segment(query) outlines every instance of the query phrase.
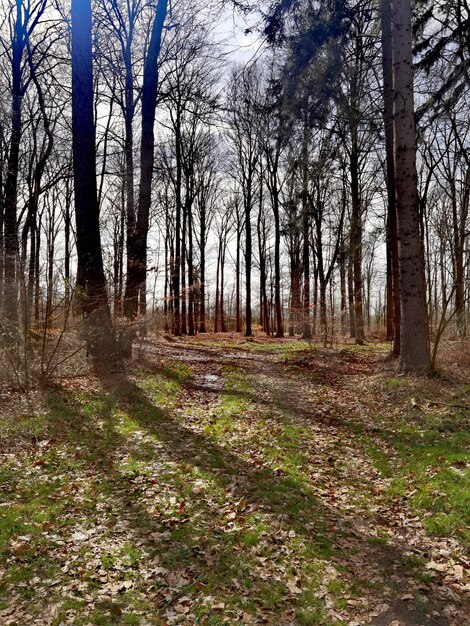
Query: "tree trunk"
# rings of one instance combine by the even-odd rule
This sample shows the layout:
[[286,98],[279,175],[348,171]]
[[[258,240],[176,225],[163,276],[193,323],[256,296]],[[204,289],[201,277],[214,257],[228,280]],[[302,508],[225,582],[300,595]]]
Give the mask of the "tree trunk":
[[410,0],[394,0],[392,7],[392,17],[395,107],[394,143],[395,147],[395,172],[397,196],[397,221],[401,310],[401,334],[400,353],[398,367],[403,372],[428,373],[431,367],[428,339],[424,253],[424,247],[420,232],[419,200],[417,186],[416,157],[416,139],[413,85],[411,10]]
[[252,337],[252,321],[251,298],[251,283],[252,249],[251,220],[251,181],[247,197],[245,203],[245,268],[246,294],[245,308],[246,312],[245,327],[245,337]]
[[351,229],[350,233],[353,273],[354,299],[355,323],[355,338],[356,344],[363,344],[365,339],[364,328],[362,280],[362,216],[359,183],[358,149],[357,142],[357,128],[354,126],[352,130],[352,143],[350,163],[352,211],[351,216]]
[[175,253],[174,262],[173,291],[174,297],[173,301],[174,317],[174,335],[181,335],[181,311],[180,288],[181,243],[181,228],[182,206],[182,162],[180,129],[180,105],[178,102],[177,109],[175,127],[175,142],[176,164],[175,191],[175,207],[176,211],[175,220]]
[[70,179],[68,176],[66,183],[66,193],[64,217],[64,270],[65,292],[65,305],[67,312],[69,309],[72,297],[71,286],[71,270],[70,266],[71,254],[71,192]]
[[187,335],[187,309],[186,278],[186,228],[187,220],[186,203],[182,212],[181,250],[180,264],[181,278],[181,335]]
[[313,305],[312,328],[312,336],[316,338],[317,330],[318,309],[319,291],[319,273],[318,268],[314,265],[314,282]]
[[53,231],[54,225],[53,220],[49,227],[47,238],[47,277],[46,300],[46,329],[53,329],[53,281],[54,275],[53,275],[55,244],[55,234]]
[[11,56],[12,81],[11,122],[11,131],[7,171],[4,195],[4,249],[5,253],[4,262],[4,308],[3,315],[9,331],[14,331],[18,324],[18,298],[17,267],[18,245],[17,212],[18,180],[19,156],[22,125],[21,112],[23,95],[22,82],[22,65],[26,34],[21,3],[17,1]]
[[218,322],[219,318],[219,281],[220,273],[221,253],[221,249],[222,243],[219,239],[217,262],[216,275],[216,291],[215,298],[214,321],[214,333],[217,333],[219,330],[219,326]]
[[142,95],[142,125],[140,155],[140,177],[137,218],[134,232],[131,238],[128,263],[128,272],[125,299],[125,315],[130,318],[135,318],[138,311],[139,288],[146,283],[147,241],[151,200],[151,188],[153,175],[154,153],[154,128],[158,89],[158,60],[161,47],[162,33],[167,12],[168,0],[159,0],[155,10],[155,18],[153,24],[147,53],[144,64]]
[[35,277],[34,302],[34,318],[36,326],[39,326],[40,318],[40,251],[41,233],[41,229],[37,227],[36,232],[35,255],[35,267],[34,271]]
[[220,281],[220,294],[219,298],[220,310],[220,318],[221,332],[227,332],[225,319],[224,306],[224,271],[226,251],[227,242],[226,241],[226,234],[222,239],[221,244],[222,248],[221,253]]
[[348,259],[347,275],[348,291],[349,322],[349,332],[351,338],[355,338],[356,332],[355,318],[354,295],[353,272],[352,257],[351,250]]
[[341,251],[338,262],[340,274],[340,326],[341,334],[345,337],[347,330],[347,307],[346,284],[346,259],[344,251],[344,244],[342,242]]
[[235,278],[236,282],[236,332],[239,333],[242,331],[241,308],[241,292],[240,288],[241,262],[240,254],[241,238],[241,226],[238,214],[237,215],[237,223],[236,258]]
[[303,327],[302,334],[303,338],[310,339],[312,335],[310,320],[310,265],[309,248],[310,244],[309,239],[310,226],[309,213],[308,190],[308,145],[307,124],[305,121],[304,130],[304,135],[302,153],[302,218],[303,240],[302,256],[303,270]]
[[263,223],[262,206],[262,195],[260,195],[260,203],[257,224],[258,244],[260,273],[260,324],[263,330],[269,335],[269,328],[270,324],[268,315],[267,296],[266,283],[267,285],[266,264],[266,240]]
[[88,353],[98,359],[106,358],[114,349],[114,339],[111,327],[111,319],[104,272],[100,239],[99,218],[96,183],[95,132],[93,114],[92,38],[91,33],[91,11],[90,0],[72,0],[72,121],[73,143],[73,164],[75,195],[78,297],[85,317],[85,328]]
[[126,292],[123,309],[124,314],[130,318],[135,317],[137,310],[137,285],[131,284],[129,277],[133,277],[133,265],[135,261],[136,214],[135,207],[134,178],[134,141],[133,137],[134,105],[134,97],[132,63],[131,46],[128,40],[127,46],[123,51],[125,70],[125,95],[124,106],[125,140],[124,146],[125,160],[125,185],[126,221],[127,277]]
[[206,307],[205,278],[205,266],[206,228],[205,218],[206,216],[205,207],[201,207],[200,224],[200,316],[199,333],[207,333],[206,324]]
[[381,14],[382,34],[382,57],[384,104],[384,117],[386,152],[388,206],[387,217],[387,340],[393,340],[392,354],[398,357],[400,346],[400,307],[399,284],[398,251],[396,212],[396,191],[394,149],[394,100],[393,67],[393,51],[391,13],[391,0],[382,0]]
[[195,291],[194,278],[193,243],[192,206],[188,205],[187,209],[188,231],[188,287],[189,291],[188,306],[188,332],[191,337],[195,335],[194,304],[194,295]]

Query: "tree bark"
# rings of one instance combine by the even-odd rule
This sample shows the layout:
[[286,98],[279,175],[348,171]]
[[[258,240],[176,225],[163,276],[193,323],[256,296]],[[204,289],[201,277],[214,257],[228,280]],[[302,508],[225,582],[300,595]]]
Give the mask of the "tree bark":
[[237,208],[237,216],[236,251],[236,266],[235,270],[236,292],[236,332],[240,334],[242,330],[241,309],[241,292],[240,288],[241,262],[240,254],[241,238],[241,229],[242,231],[241,218]]
[[349,320],[349,333],[351,338],[355,338],[356,332],[355,318],[354,295],[353,270],[351,249],[349,250],[347,272],[348,296]]
[[382,0],[381,13],[382,37],[382,53],[384,117],[386,153],[388,210],[387,215],[387,332],[387,340],[393,340],[392,354],[398,357],[400,348],[400,306],[399,283],[398,250],[397,232],[396,199],[395,164],[394,155],[394,106],[393,61],[393,51],[391,13],[391,0]]
[[93,115],[92,35],[91,30],[91,0],[72,0],[72,121],[73,143],[73,164],[75,195],[78,297],[85,317],[86,338],[88,353],[97,359],[102,359],[114,351],[114,339],[111,327],[111,318],[102,259],[96,179],[95,129]]
[[4,199],[4,248],[5,252],[4,263],[4,309],[3,314],[9,330],[13,331],[18,326],[18,299],[17,266],[18,244],[17,209],[18,185],[18,174],[22,121],[21,114],[23,94],[22,81],[22,64],[27,35],[21,1],[17,0],[16,5],[16,14],[12,39],[11,66],[12,73],[11,110],[11,131],[7,171],[5,184]]
[[159,0],[155,10],[155,16],[152,28],[149,45],[144,64],[144,70],[142,92],[142,125],[140,155],[140,176],[137,217],[134,231],[131,237],[128,253],[128,272],[125,297],[125,315],[131,319],[137,317],[139,290],[146,282],[147,248],[147,238],[148,234],[154,159],[154,128],[158,90],[158,62],[161,46],[163,28],[167,13],[168,0]]
[[206,304],[205,300],[206,296],[205,289],[205,270],[206,256],[205,252],[206,246],[206,208],[203,202],[200,212],[200,291],[200,316],[199,333],[207,333],[206,324]]
[[251,176],[248,184],[247,195],[245,198],[245,279],[246,285],[245,312],[245,337],[252,337],[252,320],[251,297],[251,283],[252,261],[252,241],[251,226],[252,180]]
[[357,128],[353,125],[351,133],[351,140],[352,144],[350,162],[351,186],[351,192],[352,206],[350,235],[351,245],[353,277],[354,295],[355,327],[355,338],[356,344],[363,344],[365,339],[364,328],[362,274],[362,215],[359,185],[358,148],[357,143]]
[[413,85],[411,9],[410,0],[394,0],[392,6],[392,27],[393,41],[395,98],[394,102],[395,114],[394,134],[395,154],[395,172],[397,196],[397,222],[401,310],[401,337],[398,367],[403,372],[426,373],[430,371],[431,365],[428,340],[424,248],[420,232],[419,200],[417,186],[416,155],[416,138]]
[[308,193],[308,137],[307,122],[305,119],[304,126],[304,133],[302,151],[302,219],[303,241],[302,255],[303,271],[303,327],[302,334],[303,338],[310,339],[312,334],[310,319],[310,260],[309,249],[310,245],[309,238],[310,227]]

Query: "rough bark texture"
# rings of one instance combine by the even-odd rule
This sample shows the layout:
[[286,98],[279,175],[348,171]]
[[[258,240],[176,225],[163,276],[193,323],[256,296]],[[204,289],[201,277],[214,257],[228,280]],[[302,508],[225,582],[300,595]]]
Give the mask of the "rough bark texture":
[[[237,220],[237,238],[236,261],[235,277],[236,285],[236,332],[240,333],[242,329],[241,310],[241,300],[240,277],[241,270],[240,272],[241,261],[240,256],[241,234],[241,227]],[[237,218],[238,221],[238,215]]]
[[251,206],[252,202],[251,195],[251,182],[245,204],[245,279],[246,283],[245,312],[245,336],[249,337],[252,336],[252,320],[251,297],[251,283],[252,249],[251,220]]
[[199,333],[207,333],[206,327],[205,290],[205,260],[206,238],[206,208],[204,203],[202,202],[200,216],[200,316]]
[[22,59],[27,36],[21,4],[17,1],[14,29],[12,40],[11,67],[12,71],[11,80],[12,95],[11,110],[11,131],[4,197],[4,248],[5,252],[4,263],[4,304],[3,317],[8,326],[15,327],[18,322],[18,295],[17,272],[18,241],[17,218],[18,175],[20,144],[22,124],[21,113],[23,95],[22,82]]
[[139,290],[146,281],[147,247],[147,238],[149,226],[149,217],[151,201],[151,187],[153,174],[154,154],[154,125],[157,102],[158,84],[158,60],[161,47],[162,33],[167,11],[168,0],[158,0],[147,53],[145,60],[142,93],[142,126],[140,154],[140,181],[139,188],[137,218],[134,232],[130,240],[128,250],[128,272],[125,297],[125,313],[127,317],[134,318],[138,312],[138,302]]
[[382,0],[381,12],[382,34],[382,53],[384,116],[386,152],[388,205],[387,220],[387,340],[393,340],[392,354],[398,357],[400,345],[400,308],[398,252],[396,206],[395,164],[394,157],[394,131],[393,52],[391,21],[391,0]]
[[93,109],[92,41],[91,36],[91,11],[90,0],[72,0],[72,119],[73,141],[73,163],[75,194],[77,264],[77,278],[78,296],[85,318],[86,341],[89,354],[94,357],[102,358],[114,350],[111,322],[102,257],[99,222],[99,212],[96,185],[95,136]]
[[349,329],[350,337],[354,339],[356,332],[355,319],[354,296],[353,276],[352,257],[350,250],[349,249],[349,254],[347,272],[348,297],[349,319]]
[[[134,181],[134,145],[133,132],[134,110],[134,97],[132,63],[132,59],[130,43],[129,43],[123,52],[125,67],[125,101],[124,105],[125,139],[124,149],[125,155],[125,179],[126,201],[126,239],[127,261],[127,272],[128,276],[132,276],[132,264],[134,261],[134,251],[133,247],[135,234],[136,222],[135,204]],[[125,300],[124,311],[131,318],[135,313],[134,307],[138,304],[133,300],[137,294],[128,282],[128,293]]]
[[302,255],[303,271],[303,321],[302,336],[307,339],[312,338],[312,333],[310,319],[310,260],[309,249],[310,245],[309,240],[310,225],[309,214],[308,191],[308,139],[307,122],[305,119],[302,153],[302,219],[303,241]]
[[399,364],[400,371],[424,373],[428,372],[431,366],[428,341],[424,253],[423,243],[420,234],[416,163],[416,137],[413,88],[411,11],[410,0],[394,0],[392,7],[392,19],[395,97],[395,169],[397,200],[397,221],[401,306],[401,338]]
[[365,339],[364,328],[362,281],[362,211],[359,184],[358,150],[357,139],[357,127],[353,127],[351,132],[352,136],[352,142],[350,162],[352,207],[350,237],[352,258],[354,297],[355,323],[355,339],[357,344],[363,344]]

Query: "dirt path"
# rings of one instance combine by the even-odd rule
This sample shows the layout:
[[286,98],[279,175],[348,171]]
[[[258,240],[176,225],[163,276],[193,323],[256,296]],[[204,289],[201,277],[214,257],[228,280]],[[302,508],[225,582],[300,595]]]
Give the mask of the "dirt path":
[[376,352],[300,350],[295,342],[244,342],[196,339],[148,339],[128,370],[68,379],[44,395],[42,409],[12,418],[9,430],[4,419],[0,452],[0,626],[194,626],[267,625],[271,626],[470,626],[468,555],[454,538],[427,536],[425,522],[411,505],[412,485],[403,492],[391,492],[393,477],[383,472],[377,450],[399,468],[403,460],[383,429],[394,427],[400,399],[388,393],[382,356]]
[[[273,426],[281,420],[307,433],[302,451],[311,479],[311,488],[318,502],[343,562],[345,578],[355,577],[366,583],[359,601],[349,600],[347,610],[337,612],[350,625],[368,623],[378,626],[421,625],[463,626],[470,623],[469,580],[459,563],[467,564],[461,548],[454,540],[430,538],[424,531],[422,521],[404,502],[385,503],[383,496],[387,483],[365,453],[360,440],[361,435],[350,426],[348,411],[369,411],[370,403],[364,395],[364,379],[373,375],[379,359],[373,355],[358,357],[348,355],[339,363],[337,355],[325,360],[317,369],[304,372],[289,366],[271,354],[253,354],[240,350],[203,346],[160,344],[156,350],[167,357],[190,364],[194,372],[192,382],[187,387],[193,394],[189,401],[205,402],[211,397],[208,407],[213,408],[217,404],[224,385],[223,372],[227,367],[239,372],[253,389],[251,400],[253,413],[267,415]],[[426,563],[424,576],[405,566],[407,561]],[[457,565],[458,580],[451,575]]]

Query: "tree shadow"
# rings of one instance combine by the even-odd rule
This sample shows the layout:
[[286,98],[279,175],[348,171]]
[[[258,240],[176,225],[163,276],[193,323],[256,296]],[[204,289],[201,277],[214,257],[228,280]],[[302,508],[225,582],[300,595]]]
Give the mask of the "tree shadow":
[[[358,570],[357,565],[348,557],[349,539],[354,536],[354,550],[358,549],[358,535],[354,527],[354,521],[342,514],[340,505],[336,507],[326,506],[303,484],[280,471],[275,473],[271,468],[258,465],[258,460],[246,460],[202,434],[188,428],[171,415],[161,413],[153,404],[144,391],[125,376],[117,383],[116,379],[102,381],[104,387],[117,394],[118,401],[130,409],[135,420],[147,431],[166,444],[170,455],[179,462],[195,466],[207,473],[223,487],[229,485],[234,498],[255,506],[257,510],[274,516],[311,546],[316,558],[339,561],[350,575],[367,580],[367,572]],[[371,565],[373,571],[390,569],[403,580],[411,578],[410,573],[405,570],[402,564],[405,554],[394,547],[383,545],[372,545],[364,536],[359,544],[363,559],[361,568]],[[422,610],[410,604],[409,615],[419,616],[423,623],[446,625],[450,621],[443,615],[428,622]],[[442,599],[437,595],[429,596],[429,611],[442,608]]]
[[[339,563],[346,576],[367,579],[367,571],[359,571],[350,551],[360,549],[363,556],[360,569],[370,566],[374,571],[391,567],[405,580],[409,573],[399,570],[404,554],[382,545],[371,546],[366,537],[358,538],[353,519],[347,518],[341,510],[341,502],[336,506],[325,505],[300,481],[282,472],[263,465],[258,458],[244,458],[205,435],[182,424],[173,412],[159,408],[144,390],[124,372],[115,373],[97,372],[103,392],[98,416],[93,411],[78,410],[73,396],[61,389],[49,396],[50,415],[60,436],[75,446],[77,456],[92,467],[103,479],[101,489],[112,499],[128,522],[132,536],[149,550],[150,554],[172,569],[183,569],[188,573],[188,588],[196,589],[215,574],[222,581],[221,585],[232,593],[239,593],[231,586],[233,557],[239,562],[239,568],[251,580],[250,585],[266,585],[266,581],[253,574],[253,564],[248,556],[234,546],[238,536],[217,526],[217,508],[207,502],[204,493],[190,495],[191,501],[185,510],[170,514],[164,511],[150,512],[146,504],[139,503],[139,488],[128,474],[122,472],[120,451],[128,448],[130,439],[116,429],[116,410],[129,414],[142,431],[153,436],[158,444],[154,453],[186,469],[196,468],[230,495],[231,500],[239,503],[239,516],[243,518],[245,510],[269,515],[279,527],[292,531],[308,545],[314,558]],[[445,616],[428,621],[424,614],[420,613],[421,623],[443,626],[450,622]],[[155,594],[156,606],[167,607],[174,600]],[[281,596],[275,610],[279,612],[289,593],[281,582]],[[430,609],[442,608],[441,597],[429,597]],[[154,533],[169,533],[171,537],[157,545]],[[309,412],[304,418],[311,419]]]

